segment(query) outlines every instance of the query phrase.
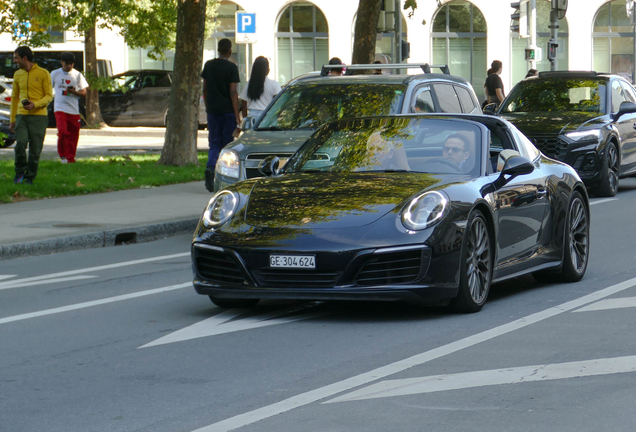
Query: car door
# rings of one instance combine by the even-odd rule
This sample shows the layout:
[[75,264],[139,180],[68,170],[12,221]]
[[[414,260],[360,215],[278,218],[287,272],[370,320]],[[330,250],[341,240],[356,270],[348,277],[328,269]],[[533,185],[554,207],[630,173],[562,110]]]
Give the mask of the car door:
[[[496,266],[504,269],[515,265],[525,263],[538,255],[542,249],[542,234],[548,212],[549,201],[545,178],[540,167],[540,153],[516,128],[508,132],[499,131],[498,135],[501,141],[502,150],[515,150],[519,155],[527,158],[533,162],[535,169],[532,173],[518,176],[510,180],[504,185],[495,189],[494,196],[496,212],[497,236],[497,247],[498,253]],[[494,185],[499,177],[499,171],[495,171],[491,176]],[[534,149],[533,154],[528,149]],[[523,140],[528,142],[519,144]]]
[[138,87],[140,73],[136,72],[132,72],[119,75],[113,76],[113,90],[100,93],[99,98],[100,109],[105,122],[112,126],[130,126],[131,112],[132,96]]
[[[626,125],[625,130],[626,136],[622,137],[622,157],[623,157],[621,173],[628,172],[636,170],[636,113],[630,113],[622,116],[620,120],[622,122],[624,117]],[[627,102],[636,103],[636,92],[630,84],[624,81],[620,80],[620,83],[623,89]]]
[[446,113],[463,113],[461,106],[458,95],[456,93],[453,86],[449,84],[436,83],[432,85],[439,107],[440,111]]
[[168,71],[146,71],[141,76],[139,89],[132,95],[131,112],[131,126],[163,126],[165,123],[165,116],[167,112],[171,83],[171,77]]
[[[633,153],[634,140],[636,140],[635,130],[636,124],[636,114],[625,114],[616,121],[615,125],[619,132],[621,140],[619,151],[621,155],[621,165],[619,169],[619,175],[625,174],[630,164],[630,158],[633,158],[633,154],[630,154],[630,148]],[[611,83],[611,108],[612,113],[618,112],[621,104],[629,100],[623,87],[619,79],[614,79]]]

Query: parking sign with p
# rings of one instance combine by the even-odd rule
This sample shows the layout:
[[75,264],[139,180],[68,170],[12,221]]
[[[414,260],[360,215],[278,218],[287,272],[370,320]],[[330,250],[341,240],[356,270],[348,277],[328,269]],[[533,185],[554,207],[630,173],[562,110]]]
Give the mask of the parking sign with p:
[[235,16],[236,36],[236,43],[252,43],[256,41],[256,20],[255,13],[236,12]]

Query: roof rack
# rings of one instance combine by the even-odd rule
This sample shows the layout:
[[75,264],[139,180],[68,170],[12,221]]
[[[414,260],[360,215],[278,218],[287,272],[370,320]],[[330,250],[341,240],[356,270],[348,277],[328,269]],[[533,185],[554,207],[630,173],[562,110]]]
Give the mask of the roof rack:
[[545,71],[543,72],[539,72],[538,76],[542,78],[565,77],[574,77],[572,76],[581,77],[585,77],[594,78],[598,76],[597,72],[593,71]]
[[451,74],[448,65],[429,65],[428,63],[422,64],[415,64],[411,63],[405,64],[377,64],[366,64],[344,65],[323,65],[319,76],[327,76],[330,70],[335,69],[341,69],[346,68],[346,74],[350,75],[349,71],[360,70],[392,69],[404,69],[421,68],[424,73],[431,73],[431,68],[439,68],[445,74]]

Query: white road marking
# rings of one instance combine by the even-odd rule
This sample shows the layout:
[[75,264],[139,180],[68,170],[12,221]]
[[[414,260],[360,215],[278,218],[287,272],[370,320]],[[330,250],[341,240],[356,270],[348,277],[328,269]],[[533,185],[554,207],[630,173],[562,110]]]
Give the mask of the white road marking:
[[618,198],[607,198],[605,199],[596,199],[590,200],[590,205],[594,205],[608,202],[616,200],[618,200]]
[[386,377],[456,352],[553,317],[565,312],[575,309],[633,287],[636,283],[636,277],[593,293],[517,320],[445,345],[376,369],[317,389],[306,392],[267,406],[235,416],[199,429],[193,432],[225,432],[234,430],[291,410],[296,408],[301,407],[369,383],[380,380]]
[[16,277],[18,275],[0,275],[0,280],[5,279]]
[[496,385],[554,380],[634,372],[636,371],[636,356],[610,358],[564,363],[529,366],[432,376],[390,380],[383,381],[325,402],[332,403],[420,394]]
[[47,279],[63,277],[92,272],[128,266],[163,260],[190,256],[190,252],[182,253],[155,257],[137,260],[123,262],[69,271],[14,280],[10,281],[0,282],[0,290],[12,288],[16,284],[21,284],[26,282],[39,281]]
[[625,308],[636,307],[636,297],[626,297],[624,298],[620,298],[606,299],[577,310],[574,312],[583,312],[605,310],[612,309]]
[[9,317],[0,319],[0,324],[8,323],[33,318],[76,310],[100,305],[122,301],[175,290],[188,287],[192,287],[192,282],[188,282],[180,284],[144,291],[97,300],[66,306],[29,313]]
[[85,276],[75,276],[62,278],[44,279],[35,281],[10,284],[8,285],[3,285],[0,289],[20,288],[21,287],[49,284],[70,281],[88,279],[92,278],[96,278],[98,276],[83,275]]
[[300,315],[282,316],[299,311],[299,307],[295,306],[260,315],[247,317],[239,320],[233,320],[241,315],[247,312],[243,309],[233,309],[222,312],[216,315],[144,345],[138,348],[144,348],[204,337],[245,330],[287,323],[314,318],[315,317],[325,315],[324,311]]

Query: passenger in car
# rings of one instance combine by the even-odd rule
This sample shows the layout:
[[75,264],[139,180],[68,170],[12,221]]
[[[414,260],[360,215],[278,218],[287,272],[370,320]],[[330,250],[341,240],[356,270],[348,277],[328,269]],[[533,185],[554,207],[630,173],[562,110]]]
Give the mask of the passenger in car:
[[384,139],[381,135],[382,131],[375,131],[369,138],[367,142],[368,158],[368,165],[369,169],[378,170],[400,170],[411,171],[407,159],[406,152],[402,143],[398,143]]

